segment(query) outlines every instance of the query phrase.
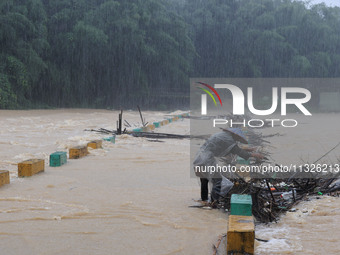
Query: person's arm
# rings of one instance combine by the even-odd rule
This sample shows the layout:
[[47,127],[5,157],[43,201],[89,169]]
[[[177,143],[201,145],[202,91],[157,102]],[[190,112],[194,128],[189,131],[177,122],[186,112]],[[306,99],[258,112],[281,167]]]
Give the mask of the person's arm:
[[243,149],[242,149],[237,145],[236,144],[230,152],[233,154],[235,154],[246,160],[250,159],[248,158],[251,157],[251,153]]
[[256,151],[256,148],[254,147],[242,147],[240,148],[248,152],[252,152]]
[[231,151],[231,153],[235,154],[241,157],[246,160],[250,159],[249,158],[249,157],[253,157],[257,159],[261,160],[265,157],[263,155],[259,153],[253,152],[252,148],[249,152],[243,149],[242,149],[236,145],[236,147],[235,145]]

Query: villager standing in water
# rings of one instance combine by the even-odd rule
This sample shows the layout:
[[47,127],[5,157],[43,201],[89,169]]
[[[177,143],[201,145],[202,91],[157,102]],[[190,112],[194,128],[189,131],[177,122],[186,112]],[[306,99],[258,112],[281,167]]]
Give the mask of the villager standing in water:
[[197,154],[193,163],[194,165],[196,175],[200,177],[201,185],[201,197],[202,201],[207,201],[209,192],[208,189],[208,182],[211,181],[213,185],[211,192],[211,202],[218,201],[221,196],[222,177],[221,173],[215,171],[214,173],[202,172],[196,170],[213,166],[216,168],[217,162],[216,158],[220,158],[225,157],[231,154],[235,154],[247,160],[248,158],[253,157],[259,160],[261,160],[265,157],[261,154],[254,152],[254,148],[242,149],[237,145],[237,142],[240,142],[244,144],[248,144],[248,143],[244,134],[240,128],[228,128],[219,133],[212,135],[201,147]]

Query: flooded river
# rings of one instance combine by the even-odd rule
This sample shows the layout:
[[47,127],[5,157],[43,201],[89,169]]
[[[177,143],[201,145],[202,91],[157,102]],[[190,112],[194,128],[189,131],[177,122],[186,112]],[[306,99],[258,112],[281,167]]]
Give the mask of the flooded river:
[[[87,157],[76,160],[69,160],[63,167],[53,168],[48,166],[48,155],[58,150],[66,151],[72,146],[85,144],[94,139],[100,139],[108,136],[83,130],[100,128],[115,129],[118,112],[102,110],[72,110],[0,111],[0,169],[10,170],[11,184],[0,187],[0,235],[1,255],[18,254],[22,255],[51,254],[110,254],[213,254],[212,244],[216,243],[219,235],[227,231],[227,214],[217,210],[204,210],[187,207],[199,198],[200,189],[198,180],[190,177],[189,167],[190,142],[186,140],[168,140],[157,142],[142,138],[135,138],[125,135],[118,137],[115,145],[104,141],[103,149],[91,150]],[[266,243],[256,242],[256,254],[340,254],[339,230],[340,216],[340,199],[331,197],[323,197],[299,204],[296,212],[287,214],[276,224],[256,226],[256,237],[271,240]],[[17,178],[17,163],[30,158],[45,158],[45,172],[29,178]],[[189,120],[185,119],[172,123],[157,130],[166,133],[189,134]],[[159,121],[165,118],[165,112],[145,112],[144,116],[148,122]],[[139,113],[134,111],[125,111],[123,117],[132,124],[140,125]],[[285,161],[284,153],[277,148],[277,160]],[[283,137],[275,137],[272,142],[282,141],[288,145],[289,141]],[[339,150],[332,154],[340,157]],[[314,153],[320,156],[319,150]],[[337,122],[340,116],[336,115]]]

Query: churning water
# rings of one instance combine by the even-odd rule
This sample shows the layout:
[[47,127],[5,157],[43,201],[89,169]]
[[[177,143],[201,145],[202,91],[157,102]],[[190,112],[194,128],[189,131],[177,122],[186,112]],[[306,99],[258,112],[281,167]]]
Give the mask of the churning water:
[[[118,112],[99,110],[34,110],[32,111],[0,111],[0,169],[10,170],[11,184],[0,187],[0,254],[21,254],[25,255],[48,254],[206,254],[212,254],[212,244],[216,243],[218,236],[227,231],[227,214],[217,210],[202,210],[188,207],[199,197],[199,188],[198,181],[190,177],[189,147],[191,143],[187,140],[165,140],[161,142],[124,135],[117,138],[116,144],[104,142],[103,149],[91,150],[89,156],[76,160],[69,160],[63,167],[53,168],[48,166],[49,153],[59,150],[67,151],[72,146],[85,144],[94,139],[100,139],[106,136],[83,130],[102,128],[115,129]],[[301,203],[295,213],[288,213],[276,224],[257,226],[257,237],[270,240],[266,243],[256,242],[256,254],[340,254],[339,240],[340,200],[331,196],[320,199]],[[45,158],[45,172],[29,178],[17,178],[17,163],[30,158]],[[162,127],[156,131],[167,133],[189,134],[189,121],[185,119]],[[134,111],[126,111],[122,116],[132,124],[140,125],[139,113]],[[144,116],[149,123],[164,119],[165,112],[145,112]],[[282,142],[286,147],[298,141],[290,141],[285,137],[276,137],[273,142]],[[315,142],[311,140],[300,146],[313,146]],[[278,147],[276,156],[285,155]],[[339,123],[339,115],[335,118]]]

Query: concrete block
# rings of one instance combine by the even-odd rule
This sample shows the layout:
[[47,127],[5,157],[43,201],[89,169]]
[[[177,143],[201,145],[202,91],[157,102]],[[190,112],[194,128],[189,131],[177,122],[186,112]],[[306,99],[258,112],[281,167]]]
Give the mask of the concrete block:
[[147,128],[151,131],[155,130],[155,125],[154,124],[150,124],[146,126],[148,127]]
[[254,220],[253,216],[248,216],[230,215],[229,217],[227,237],[227,254],[254,254],[255,234],[255,227]]
[[[102,139],[105,141],[106,141],[110,142],[114,144],[115,143],[115,139],[116,137],[114,134],[113,136],[105,138]],[[135,132],[137,131],[132,130]]]
[[51,154],[50,155],[50,166],[53,167],[58,167],[64,164],[66,164],[67,160],[67,153],[62,151],[58,151]]
[[28,177],[44,171],[44,160],[42,159],[31,159],[22,162],[18,164],[18,177]]
[[9,171],[5,170],[0,170],[0,186],[7,184],[11,183],[10,182]]
[[102,148],[102,140],[96,140],[89,142],[87,145],[87,147],[89,147],[93,149],[94,149]]
[[86,156],[88,153],[87,146],[78,146],[76,147],[70,148],[69,151],[69,158],[72,159],[76,159]]

